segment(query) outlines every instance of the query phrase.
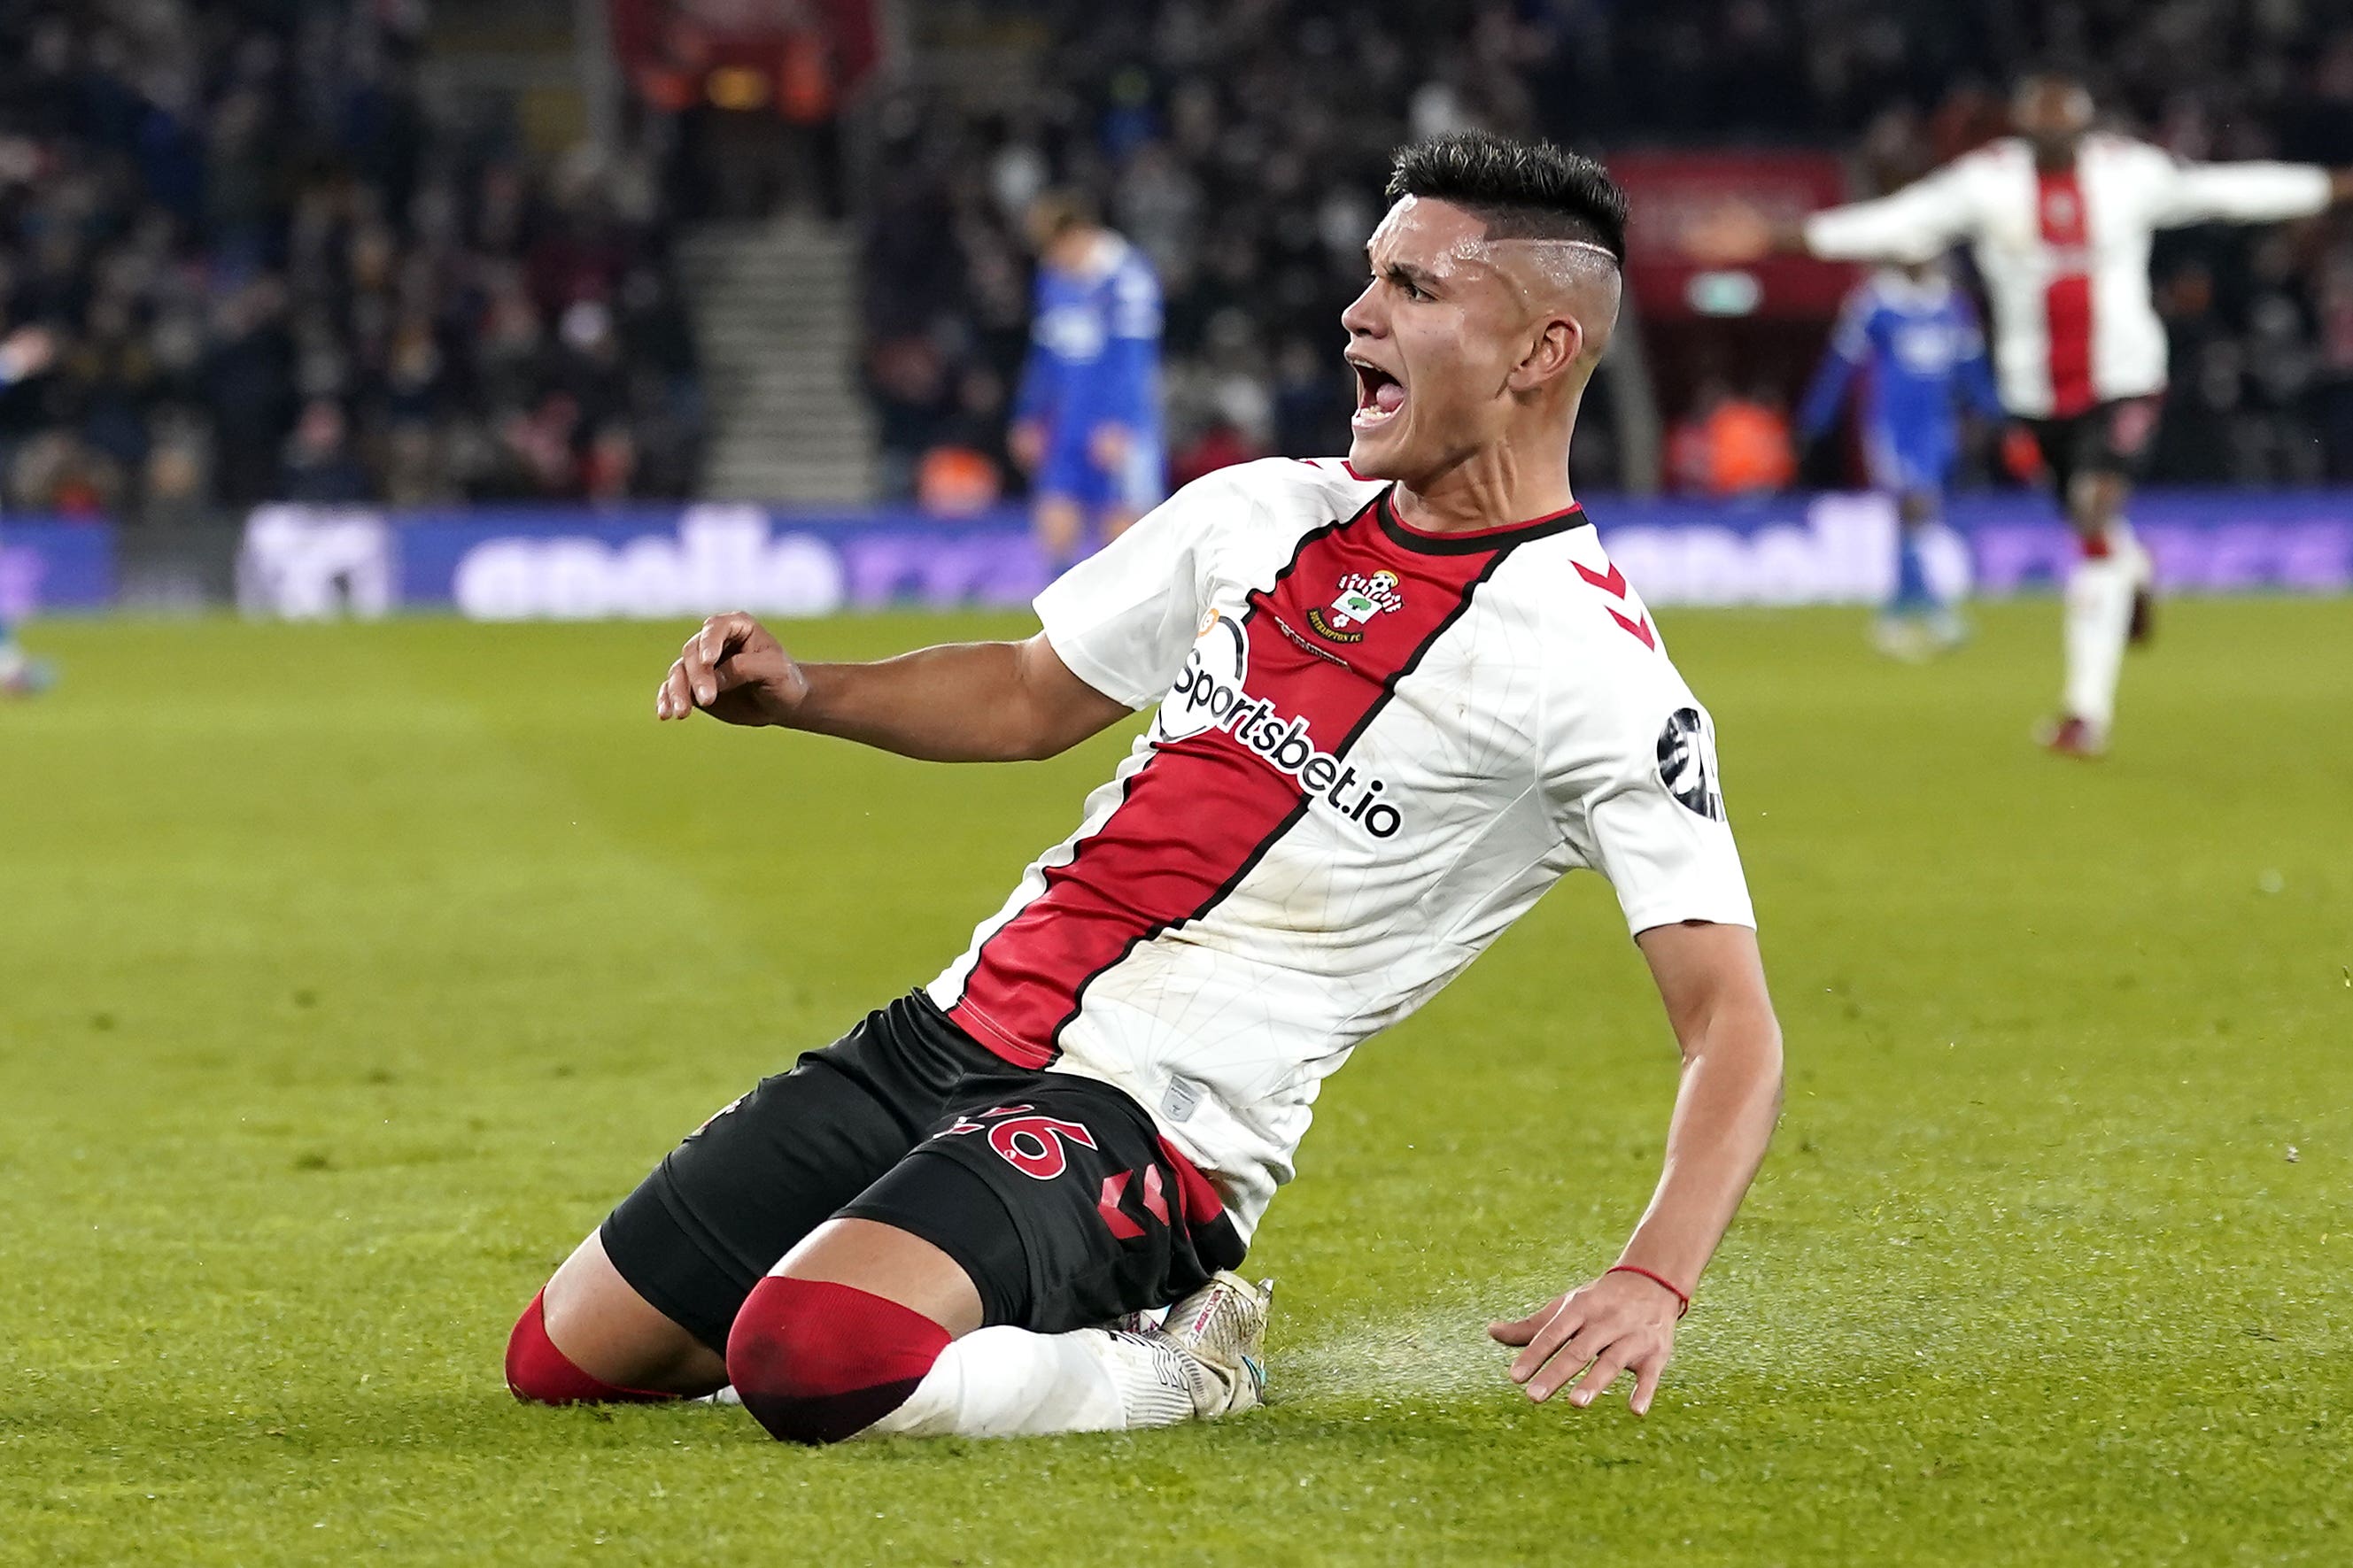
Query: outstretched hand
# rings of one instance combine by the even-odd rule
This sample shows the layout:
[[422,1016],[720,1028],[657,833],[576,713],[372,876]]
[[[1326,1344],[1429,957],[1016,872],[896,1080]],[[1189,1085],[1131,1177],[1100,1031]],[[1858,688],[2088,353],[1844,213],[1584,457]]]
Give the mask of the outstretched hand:
[[1635,1273],[1609,1273],[1581,1288],[1565,1293],[1523,1319],[1489,1324],[1490,1337],[1505,1345],[1524,1347],[1508,1372],[1536,1403],[1546,1401],[1574,1379],[1568,1401],[1580,1409],[1589,1405],[1624,1372],[1633,1371],[1637,1379],[1628,1405],[1637,1415],[1646,1415],[1672,1354],[1680,1304],[1673,1292]]
[[1679,236],[1686,256],[1704,266],[1728,267],[1755,263],[1771,253],[1776,244],[1775,226],[1766,214],[1753,204],[1730,200],[1687,220]]
[[774,636],[749,614],[738,611],[711,617],[685,644],[657,690],[657,720],[684,720],[699,708],[727,722],[744,725],[788,724],[808,693],[807,678]]

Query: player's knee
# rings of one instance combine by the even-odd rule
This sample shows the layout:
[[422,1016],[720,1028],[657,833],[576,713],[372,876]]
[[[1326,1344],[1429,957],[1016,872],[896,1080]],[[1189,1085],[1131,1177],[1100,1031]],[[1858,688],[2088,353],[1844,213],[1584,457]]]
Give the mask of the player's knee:
[[584,1403],[635,1403],[665,1400],[677,1395],[609,1384],[582,1370],[554,1343],[547,1331],[543,1292],[535,1296],[516,1322],[507,1346],[504,1365],[507,1385],[517,1399],[529,1403],[559,1405]]
[[882,1298],[838,1283],[770,1276],[756,1286],[733,1321],[727,1350],[727,1372],[747,1411],[779,1439],[813,1444],[838,1442],[853,1436],[905,1402],[949,1342],[947,1331],[920,1313]]
[[557,1405],[574,1402],[570,1383],[581,1373],[550,1340],[544,1323],[543,1291],[534,1296],[514,1324],[505,1351],[504,1370],[507,1385],[517,1399],[529,1403]]

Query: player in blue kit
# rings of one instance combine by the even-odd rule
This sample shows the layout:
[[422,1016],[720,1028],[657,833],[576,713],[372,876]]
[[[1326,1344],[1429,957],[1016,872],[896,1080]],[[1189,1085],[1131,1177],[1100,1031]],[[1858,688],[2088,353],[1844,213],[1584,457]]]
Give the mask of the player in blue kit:
[[1956,606],[1939,598],[1928,581],[1921,549],[1925,534],[1941,515],[1942,496],[1959,452],[1959,410],[1963,404],[1997,421],[2003,416],[1975,310],[1937,263],[1878,270],[1849,294],[1824,360],[1799,411],[1799,434],[1810,441],[1828,432],[1854,386],[1867,469],[1873,488],[1895,496],[1900,524],[1895,589],[1873,631],[1882,651],[1911,658],[1950,648],[1965,638],[1965,628]]
[[[34,324],[16,328],[0,340],[0,391],[44,373],[56,356],[56,340],[47,329]],[[55,668],[47,661],[34,658],[22,649],[5,616],[0,614],[0,697],[35,696],[55,683]]]
[[1039,256],[1030,350],[1016,400],[1011,444],[1015,456],[1031,473],[1036,531],[1050,565],[1059,571],[1078,556],[1090,521],[1107,542],[1166,497],[1166,464],[1158,385],[1161,290],[1149,261],[1123,237],[1099,226],[1082,199],[1057,193],[1039,198],[1029,214],[1030,238]]

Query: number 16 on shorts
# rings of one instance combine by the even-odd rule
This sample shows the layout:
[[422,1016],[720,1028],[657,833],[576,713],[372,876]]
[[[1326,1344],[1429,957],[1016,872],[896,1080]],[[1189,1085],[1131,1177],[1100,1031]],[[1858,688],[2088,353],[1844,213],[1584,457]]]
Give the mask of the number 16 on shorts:
[[1071,1142],[1091,1150],[1098,1147],[1093,1134],[1080,1123],[1036,1113],[1032,1104],[995,1107],[978,1113],[979,1120],[960,1113],[955,1122],[938,1136],[948,1137],[986,1131],[989,1145],[1017,1170],[1036,1180],[1050,1181],[1064,1173],[1069,1163],[1067,1146]]

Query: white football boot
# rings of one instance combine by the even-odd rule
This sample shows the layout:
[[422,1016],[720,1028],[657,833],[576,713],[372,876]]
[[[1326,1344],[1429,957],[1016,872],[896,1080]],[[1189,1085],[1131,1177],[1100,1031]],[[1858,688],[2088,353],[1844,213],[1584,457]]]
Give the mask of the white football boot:
[[1220,1270],[1204,1287],[1168,1309],[1166,1322],[1153,1334],[1181,1353],[1198,1419],[1212,1419],[1246,1411],[1261,1404],[1265,1384],[1263,1344],[1269,1321],[1273,1280],[1253,1285],[1232,1272]]
[[1126,1312],[1098,1326],[1109,1331],[1134,1336],[1157,1331],[1167,1317],[1168,1308]]

